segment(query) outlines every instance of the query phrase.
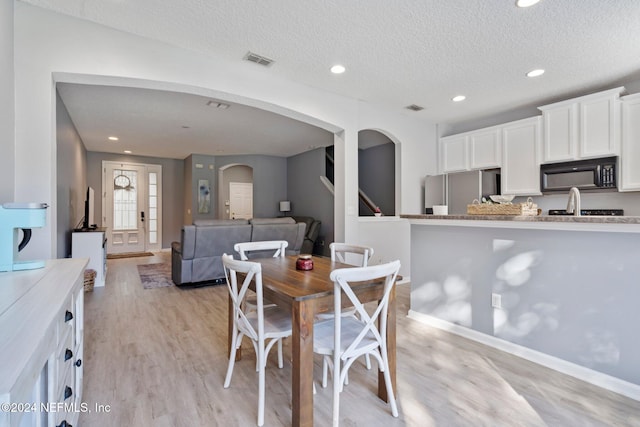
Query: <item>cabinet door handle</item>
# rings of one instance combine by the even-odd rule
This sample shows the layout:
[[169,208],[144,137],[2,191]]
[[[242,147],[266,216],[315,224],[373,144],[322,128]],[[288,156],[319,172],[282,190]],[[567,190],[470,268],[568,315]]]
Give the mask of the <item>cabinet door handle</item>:
[[70,424],[65,420],[64,420],[57,426],[55,427],[74,427]]
[[68,386],[65,386],[64,397],[65,400],[72,396],[73,394],[72,388]]
[[80,359],[76,360],[75,365],[76,367],[80,367],[82,365],[82,361],[83,360]]
[[70,349],[66,349],[65,352],[64,361],[66,361],[72,358],[73,357],[73,353]]
[[69,311],[67,310],[65,314],[65,322],[67,322],[73,319],[73,314]]

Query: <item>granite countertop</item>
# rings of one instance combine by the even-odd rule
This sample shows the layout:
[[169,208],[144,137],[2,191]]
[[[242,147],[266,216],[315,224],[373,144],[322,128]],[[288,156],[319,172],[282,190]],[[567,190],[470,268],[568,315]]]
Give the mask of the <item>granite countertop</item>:
[[508,215],[438,215],[416,214],[410,214],[406,215],[400,215],[400,217],[412,220],[441,220],[454,221],[458,220],[473,221],[506,221],[521,222],[544,223],[557,223],[574,224],[578,223],[611,224],[640,224],[640,217],[636,216],[553,216],[544,215],[532,216]]

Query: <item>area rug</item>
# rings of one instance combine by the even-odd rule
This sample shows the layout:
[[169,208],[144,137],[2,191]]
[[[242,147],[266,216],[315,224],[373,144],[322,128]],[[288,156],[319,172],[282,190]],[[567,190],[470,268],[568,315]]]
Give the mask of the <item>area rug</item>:
[[144,289],[151,289],[171,286],[175,286],[171,278],[171,265],[168,263],[155,263],[151,264],[137,265],[140,278]]
[[154,256],[154,254],[150,252],[135,252],[133,253],[127,253],[113,254],[109,254],[107,255],[107,259],[117,259],[126,258],[139,257],[150,256]]

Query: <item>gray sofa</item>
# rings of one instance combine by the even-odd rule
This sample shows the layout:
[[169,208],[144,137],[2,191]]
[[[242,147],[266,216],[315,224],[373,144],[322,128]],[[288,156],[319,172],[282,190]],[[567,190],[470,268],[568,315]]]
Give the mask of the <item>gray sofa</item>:
[[284,240],[288,242],[287,254],[299,254],[305,237],[306,224],[302,222],[298,223],[290,217],[282,218],[256,218],[249,220],[195,220],[193,225],[183,225],[181,235],[181,242],[172,242],[172,280],[177,285],[192,284],[202,282],[223,282],[225,278],[221,258],[224,253],[231,254],[237,257],[233,247],[235,243],[251,241]]
[[314,250],[314,246],[319,234],[321,225],[321,221],[309,216],[291,216],[297,222],[304,222],[306,225],[305,238],[301,248],[301,254],[312,254]]

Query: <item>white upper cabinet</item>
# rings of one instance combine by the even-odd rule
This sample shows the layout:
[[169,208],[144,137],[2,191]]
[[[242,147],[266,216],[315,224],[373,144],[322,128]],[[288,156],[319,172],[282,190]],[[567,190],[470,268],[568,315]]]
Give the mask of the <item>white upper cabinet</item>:
[[619,184],[619,191],[640,191],[640,157],[640,94],[628,95],[622,99],[622,141],[620,161]]
[[440,156],[440,172],[445,173],[479,169],[495,168],[500,167],[501,161],[501,135],[499,126],[498,126],[446,137],[440,138],[439,142]]
[[440,156],[440,171],[444,173],[463,171],[468,169],[468,140],[467,136],[463,134],[440,138],[439,142]]
[[495,127],[473,132],[468,134],[469,144],[470,169],[478,169],[495,168],[500,167],[501,161],[501,137],[500,128]]
[[584,158],[587,157],[597,157],[611,155],[615,155],[619,153],[619,132],[620,124],[619,103],[620,105],[619,96],[622,88],[616,92],[606,96],[584,101],[579,104],[580,112],[580,156]]
[[538,108],[543,112],[544,129],[543,144],[543,162],[551,162],[613,155],[617,155],[619,150],[619,97],[624,88],[618,88],[544,106]]
[[501,193],[507,195],[540,195],[540,176],[539,169],[540,161],[541,117],[538,116],[509,123],[502,126],[503,156],[503,163],[501,173]]
[[544,124],[544,162],[552,161],[571,160],[577,158],[576,152],[578,125],[576,112],[577,108],[576,104],[572,104],[553,107],[548,110],[544,110],[545,106],[540,108],[543,112]]

